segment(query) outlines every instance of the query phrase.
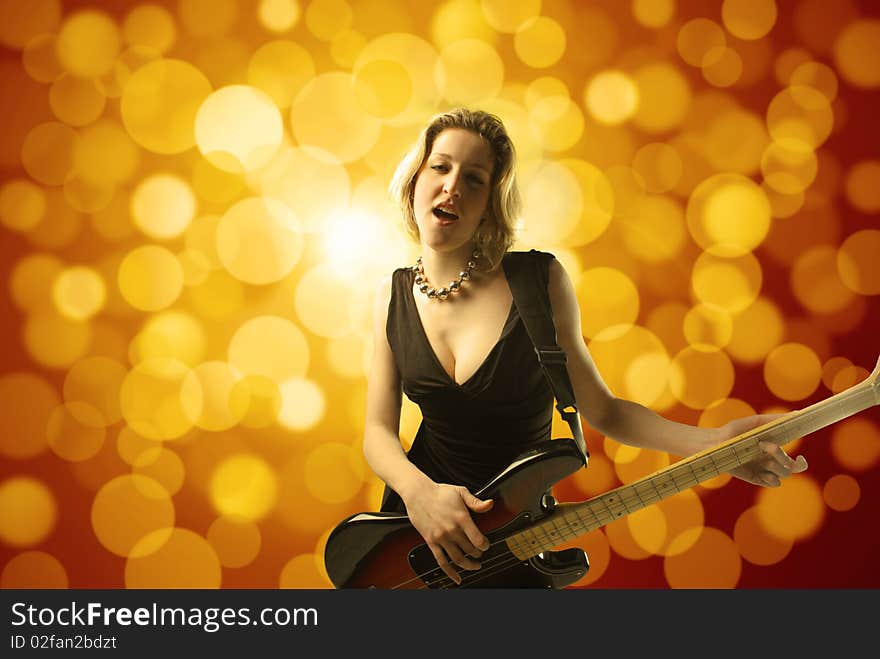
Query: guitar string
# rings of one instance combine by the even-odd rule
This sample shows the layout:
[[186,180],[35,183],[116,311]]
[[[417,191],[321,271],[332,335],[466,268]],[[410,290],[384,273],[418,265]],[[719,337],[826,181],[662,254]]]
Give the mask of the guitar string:
[[[462,577],[462,584],[456,584],[449,576],[444,574],[440,588],[458,588],[472,585],[476,582],[503,572],[527,561],[529,559],[521,559],[517,557],[509,550],[504,553],[494,557],[495,563],[490,566],[491,560],[477,571],[473,571]],[[722,469],[719,474],[743,464],[743,457],[747,463],[749,459],[746,453],[754,453],[755,455],[760,452],[748,448],[741,457],[734,454],[734,459],[729,461],[729,465],[719,460],[718,463],[723,465]],[[633,504],[636,510],[640,508],[646,507],[636,491],[636,496],[630,496],[628,500],[629,504]],[[629,507],[625,497],[619,495],[620,504],[629,515]],[[601,522],[594,512],[593,514],[596,520]],[[603,522],[598,528],[611,522]],[[425,585],[420,588],[426,588],[429,586]],[[663,498],[658,497],[657,502]],[[676,482],[676,490],[679,486]],[[689,486],[685,489],[689,489],[693,486]],[[458,574],[464,574],[460,570]],[[674,483],[674,477],[671,477]],[[500,563],[496,562],[501,559]]]
[[[472,572],[462,577],[462,584],[457,584],[445,573],[433,584],[441,588],[456,587],[463,587],[466,579],[471,583],[506,570],[525,560],[517,558],[509,549],[501,554],[493,557],[481,565],[479,570],[472,571],[460,570],[455,566],[457,573]],[[712,459],[713,465],[719,474],[726,472],[750,461],[761,451],[756,446],[747,446],[740,456],[736,448],[730,449],[734,459],[716,460]],[[434,568],[429,571],[417,575],[390,588],[396,589],[418,580],[423,582],[420,588],[429,588],[428,584],[424,583],[425,579],[438,568]],[[633,504],[636,508],[645,507],[637,493],[635,497],[630,497],[628,503]],[[619,496],[622,507],[628,511],[629,507],[624,496]],[[503,538],[490,544],[490,548],[495,545],[502,543],[506,543],[508,538]],[[543,521],[517,532],[527,531],[540,525],[548,520]],[[593,501],[601,500],[607,494],[596,497]],[[674,476],[670,476],[678,490]],[[615,520],[600,524],[599,528]],[[692,485],[684,489],[691,489]],[[663,500],[659,496],[657,501]],[[598,521],[602,521],[594,514]],[[499,560],[504,562],[499,564]],[[671,469],[675,469],[674,465]]]
[[[486,561],[478,571],[473,571],[474,579],[467,575],[462,578],[462,584],[456,584],[449,576],[444,573],[442,577],[435,583],[444,583],[438,587],[446,588],[449,587],[463,587],[465,579],[470,579],[470,582],[481,580],[487,576],[503,571],[516,564],[520,563],[522,559],[517,558],[509,549],[500,555]],[[708,458],[711,462],[715,471],[719,475],[753,460],[762,450],[758,447],[760,432],[753,439],[754,443],[744,447],[743,455],[741,457],[737,452],[738,450],[736,444],[730,447],[726,454],[732,454],[733,460],[728,457],[716,461],[714,457],[715,452],[710,453],[700,459]],[[810,418],[803,415],[798,415],[793,418],[781,421],[774,426],[774,429],[780,430],[784,428],[791,430],[801,423],[806,421],[805,425],[809,426]],[[417,580],[423,581],[420,588],[425,588],[429,587],[423,577],[427,577],[438,568],[435,568],[430,571],[420,574],[391,588],[398,588]],[[630,486],[624,486],[624,488],[631,487],[636,494],[636,498],[630,498],[630,503],[636,504],[636,510],[645,505],[635,487],[639,483],[635,483]],[[629,508],[622,494],[618,497],[624,509],[629,515]],[[535,524],[530,527],[517,532],[518,533],[533,529],[549,520],[545,520]],[[594,528],[599,528],[611,522],[606,522],[602,523],[598,516],[593,512],[593,516],[600,522],[599,526]],[[798,434],[805,436],[816,429],[812,429],[805,432],[799,431],[792,434],[796,435]],[[674,484],[676,489],[681,492],[677,483],[676,484],[674,474],[670,473],[670,477]],[[680,466],[688,466],[695,477],[697,477],[690,462]],[[690,489],[701,481],[697,478],[695,483],[686,487],[685,489]],[[606,495],[600,495],[592,500],[594,501],[603,500]],[[508,538],[504,538],[494,543],[489,546],[502,542],[506,543]],[[455,567],[459,575],[464,572]],[[657,501],[661,501],[664,497],[658,496]],[[676,468],[674,465],[670,468],[670,472]],[[505,561],[500,564],[496,563],[499,560]],[[494,560],[495,564],[489,566]],[[635,501],[637,497],[640,501]],[[722,449],[719,453],[725,451]],[[575,513],[580,518],[579,514]]]

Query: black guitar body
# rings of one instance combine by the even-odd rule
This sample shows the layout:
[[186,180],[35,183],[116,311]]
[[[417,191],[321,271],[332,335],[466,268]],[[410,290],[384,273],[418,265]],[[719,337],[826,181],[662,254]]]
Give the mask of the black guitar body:
[[559,439],[543,442],[520,456],[475,495],[481,499],[494,499],[491,511],[473,516],[481,531],[489,538],[491,546],[480,558],[481,570],[461,572],[462,584],[456,584],[440,569],[426,544],[405,515],[393,513],[360,513],[343,520],[329,536],[325,551],[325,565],[331,580],[337,588],[562,588],[580,579],[590,567],[585,552],[576,548],[559,551],[546,551],[521,561],[513,555],[505,540],[512,535],[554,515],[555,501],[548,493],[552,485],[584,466],[584,459],[573,440]]

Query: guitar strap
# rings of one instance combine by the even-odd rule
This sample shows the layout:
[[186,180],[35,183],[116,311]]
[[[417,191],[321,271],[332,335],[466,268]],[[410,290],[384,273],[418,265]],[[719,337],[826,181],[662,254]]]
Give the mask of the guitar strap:
[[566,366],[567,358],[565,351],[557,344],[556,333],[548,291],[549,262],[555,257],[551,254],[534,250],[527,252],[511,252],[506,255],[503,265],[516,307],[534,347],[538,361],[547,379],[556,401],[556,408],[565,422],[569,425],[574,440],[583,457],[586,466],[589,457],[575,400],[574,392]]

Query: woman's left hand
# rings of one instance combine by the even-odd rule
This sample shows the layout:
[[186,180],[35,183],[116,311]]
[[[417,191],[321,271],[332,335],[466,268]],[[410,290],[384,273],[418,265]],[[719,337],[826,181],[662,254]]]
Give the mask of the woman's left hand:
[[[740,479],[756,485],[768,487],[778,487],[783,479],[793,474],[802,472],[807,469],[807,461],[802,455],[792,458],[779,446],[769,441],[762,441],[758,443],[762,451],[759,457],[746,464],[731,470],[729,473]],[[745,417],[733,420],[718,429],[722,441],[728,440],[752,429],[770,422],[783,415],[779,414],[765,414]]]

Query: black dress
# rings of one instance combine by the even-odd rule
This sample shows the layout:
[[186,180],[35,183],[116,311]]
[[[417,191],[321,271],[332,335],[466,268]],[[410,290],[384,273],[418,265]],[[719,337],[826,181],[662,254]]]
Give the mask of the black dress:
[[[473,494],[511,463],[514,458],[537,442],[550,439],[553,395],[545,376],[538,363],[534,348],[513,302],[499,339],[473,375],[462,384],[458,384],[447,374],[430,345],[421,322],[413,295],[414,272],[403,268],[394,271],[386,328],[386,333],[401,379],[404,393],[420,407],[423,419],[408,455],[409,460],[435,482],[466,486]],[[381,511],[405,512],[405,507],[396,492],[386,486]],[[539,259],[543,269],[548,269],[553,256],[547,253],[532,252],[532,256]]]

